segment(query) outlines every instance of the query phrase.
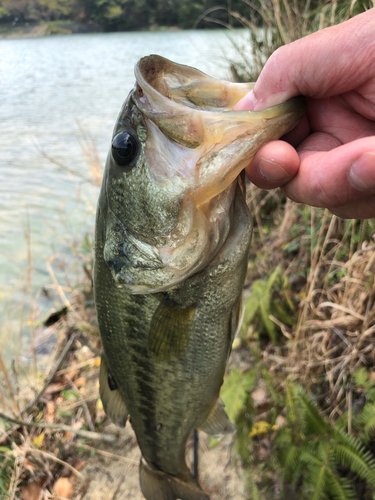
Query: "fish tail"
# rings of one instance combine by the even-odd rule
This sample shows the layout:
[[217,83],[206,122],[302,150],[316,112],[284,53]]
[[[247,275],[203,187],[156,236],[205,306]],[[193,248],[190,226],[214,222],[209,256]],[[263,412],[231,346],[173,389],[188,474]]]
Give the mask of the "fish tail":
[[139,473],[141,490],[146,500],[210,500],[209,496],[202,490],[197,482],[191,476],[187,482],[160,471],[151,468],[144,459],[141,459]]

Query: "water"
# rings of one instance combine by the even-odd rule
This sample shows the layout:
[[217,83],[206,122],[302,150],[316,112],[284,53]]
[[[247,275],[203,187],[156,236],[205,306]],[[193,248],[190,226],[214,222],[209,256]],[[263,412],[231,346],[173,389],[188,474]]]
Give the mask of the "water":
[[[98,188],[73,178],[42,155],[41,150],[54,160],[87,177],[88,169],[79,140],[81,136],[79,126],[95,141],[102,165],[106,157],[114,124],[122,103],[134,84],[133,68],[139,58],[154,52],[177,62],[196,67],[217,78],[229,78],[228,61],[237,57],[227,31],[213,31],[137,32],[126,33],[74,35],[27,39],[0,40],[0,329],[0,345],[5,342],[8,355],[14,348],[11,341],[20,324],[19,318],[23,302],[30,302],[28,294],[24,294],[24,284],[32,264],[28,281],[35,291],[52,283],[46,264],[51,255],[59,255],[51,265],[61,264],[64,255],[64,273],[69,267],[70,247],[80,244],[86,233],[92,234],[94,211]],[[246,32],[241,30],[229,33],[231,38],[246,43]],[[50,307],[57,304],[40,297],[41,316]],[[27,329],[23,333],[23,350],[29,343]],[[28,259],[28,237],[30,231],[31,258]]]

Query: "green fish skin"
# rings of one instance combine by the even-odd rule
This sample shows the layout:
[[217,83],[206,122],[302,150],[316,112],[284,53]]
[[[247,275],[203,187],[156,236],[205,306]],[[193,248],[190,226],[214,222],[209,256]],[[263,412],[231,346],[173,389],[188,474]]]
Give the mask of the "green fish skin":
[[100,377],[100,393],[106,413],[117,425],[124,426],[129,418],[141,449],[140,482],[142,493],[147,500],[210,500],[192,476],[185,462],[186,443],[192,429],[199,428],[212,435],[234,432],[234,427],[225,413],[219,394],[233,339],[240,324],[242,290],[247,268],[252,226],[250,214],[245,201],[245,186],[241,172],[261,145],[284,134],[293,127],[304,112],[305,106],[301,97],[260,112],[232,111],[233,106],[252,88],[252,84],[234,84],[213,79],[195,69],[180,65],[156,55],[142,58],[135,68],[136,84],[124,104],[115,127],[97,208],[94,277],[94,292],[103,349]]

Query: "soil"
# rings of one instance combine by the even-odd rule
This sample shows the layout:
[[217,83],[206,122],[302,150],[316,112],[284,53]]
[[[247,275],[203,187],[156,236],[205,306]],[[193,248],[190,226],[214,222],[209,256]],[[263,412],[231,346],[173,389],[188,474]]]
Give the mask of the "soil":
[[[114,445],[103,444],[97,447],[100,451],[116,455],[115,457],[105,456],[98,452],[87,460],[87,464],[81,472],[89,481],[89,485],[83,500],[145,500],[139,488],[138,469],[140,454],[134,433],[129,424],[124,428],[120,430],[113,424],[109,423],[105,427],[104,431],[109,434],[114,433],[118,436],[118,441]],[[210,495],[211,500],[244,500],[245,496],[241,493],[242,487],[241,470],[236,468],[231,458],[232,454],[233,437],[228,438],[215,447],[210,449],[208,443],[208,437],[200,432],[199,439],[199,480],[204,491]],[[188,455],[191,455],[191,443],[188,447]]]

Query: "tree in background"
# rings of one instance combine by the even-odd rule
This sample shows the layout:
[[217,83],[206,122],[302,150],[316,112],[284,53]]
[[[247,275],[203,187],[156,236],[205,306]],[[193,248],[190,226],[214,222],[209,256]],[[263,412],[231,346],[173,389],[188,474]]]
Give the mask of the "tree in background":
[[238,17],[233,17],[229,11],[235,11],[241,16],[249,15],[249,6],[242,0],[95,0],[3,0],[0,9],[0,22],[11,22],[16,19],[22,22],[28,22],[66,20],[85,23],[94,22],[102,26],[105,31],[122,31],[146,29],[157,27],[169,27],[174,26],[185,29],[191,29],[197,21],[197,28],[211,28],[227,26],[240,27],[241,23]]

